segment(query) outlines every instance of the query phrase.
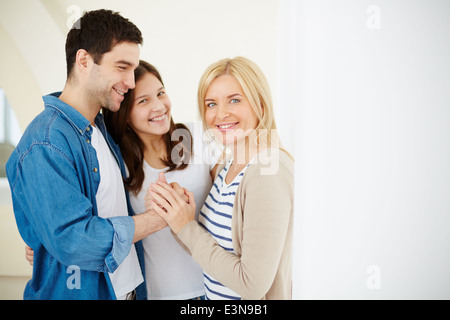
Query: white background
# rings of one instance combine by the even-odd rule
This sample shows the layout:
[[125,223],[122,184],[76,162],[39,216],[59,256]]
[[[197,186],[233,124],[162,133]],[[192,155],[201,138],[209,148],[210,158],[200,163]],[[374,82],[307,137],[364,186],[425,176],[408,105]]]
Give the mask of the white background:
[[450,298],[450,165],[450,1],[342,1],[322,0],[318,1],[296,1],[297,74],[295,143],[296,151],[296,221],[295,298],[411,299]]
[[[145,41],[141,57],[155,64],[160,70],[173,103],[175,122],[197,120],[196,93],[198,79],[207,66],[220,58],[244,55],[258,63],[268,78],[275,100],[276,117],[283,143],[296,157],[296,212],[294,266],[294,299],[387,299],[450,298],[450,167],[450,2],[445,0],[191,0],[140,1],[34,0],[0,0],[0,81],[23,129],[42,108],[40,95],[62,89],[65,78],[64,44],[68,21],[78,8],[87,10],[104,7],[117,10],[137,24],[143,32]],[[9,297],[6,291],[13,292],[10,278],[28,276],[30,269],[24,264],[22,246],[14,226],[11,205],[3,205],[0,209],[2,219],[0,281],[0,297]]]

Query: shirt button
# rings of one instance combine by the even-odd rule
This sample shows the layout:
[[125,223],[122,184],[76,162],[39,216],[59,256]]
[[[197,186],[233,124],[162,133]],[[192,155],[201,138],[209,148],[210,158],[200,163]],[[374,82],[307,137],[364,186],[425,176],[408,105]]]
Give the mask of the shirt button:
[[86,131],[90,131],[90,127],[88,127],[87,126]]
[[99,169],[95,168],[93,169],[94,173],[98,172],[98,170]]
[[90,141],[88,138],[86,141],[89,145]]

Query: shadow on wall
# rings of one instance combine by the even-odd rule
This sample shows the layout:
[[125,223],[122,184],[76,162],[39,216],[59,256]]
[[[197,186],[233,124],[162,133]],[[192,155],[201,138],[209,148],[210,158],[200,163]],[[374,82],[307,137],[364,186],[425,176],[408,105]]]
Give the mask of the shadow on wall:
[[6,163],[8,160],[14,149],[14,147],[11,143],[7,142],[2,142],[4,143],[0,143],[0,178],[6,178],[6,174],[5,167]]
[[15,147],[19,141],[21,136],[21,131],[18,122],[17,118],[8,101],[6,98],[3,88],[0,88],[0,124],[1,122],[0,131],[0,178],[6,178],[5,165],[13,151]]

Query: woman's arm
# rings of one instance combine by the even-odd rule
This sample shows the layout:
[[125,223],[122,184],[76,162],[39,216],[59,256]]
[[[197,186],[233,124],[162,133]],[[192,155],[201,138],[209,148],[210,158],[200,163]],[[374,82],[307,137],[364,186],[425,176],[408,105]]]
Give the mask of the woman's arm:
[[[293,176],[286,168],[281,166],[276,175],[260,175],[258,170],[247,169],[246,180],[242,182],[243,204],[239,200],[235,205],[243,207],[242,233],[242,239],[233,239],[233,243],[239,243],[242,255],[238,256],[225,250],[217,244],[213,237],[192,219],[186,219],[187,215],[192,215],[191,211],[178,209],[169,204],[176,200],[174,195],[166,201],[158,199],[167,212],[159,211],[179,238],[190,250],[193,258],[204,270],[226,286],[240,294],[244,299],[260,299],[267,293],[273,283],[283,251],[286,240],[288,227],[290,222],[293,203]],[[170,193],[169,189],[164,188],[166,192]],[[161,190],[159,186],[156,190]]]

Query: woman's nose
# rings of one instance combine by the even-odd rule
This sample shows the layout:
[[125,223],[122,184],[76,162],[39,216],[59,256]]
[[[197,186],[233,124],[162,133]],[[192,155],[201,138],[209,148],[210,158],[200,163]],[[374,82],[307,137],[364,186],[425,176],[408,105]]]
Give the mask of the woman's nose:
[[229,117],[230,116],[229,111],[226,106],[222,105],[218,105],[218,110],[217,117],[222,120],[223,120]]

